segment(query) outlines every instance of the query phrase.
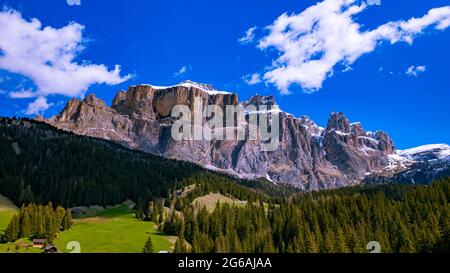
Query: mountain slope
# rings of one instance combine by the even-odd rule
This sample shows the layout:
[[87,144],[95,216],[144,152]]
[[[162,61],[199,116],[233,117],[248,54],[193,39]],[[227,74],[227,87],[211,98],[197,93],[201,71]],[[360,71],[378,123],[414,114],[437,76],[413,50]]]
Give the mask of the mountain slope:
[[146,153],[131,150],[112,142],[83,136],[79,136],[59,130],[47,124],[34,121],[0,118],[0,193],[19,205],[30,202],[41,203],[51,202],[69,207],[91,205],[112,205],[123,202],[128,199],[145,202],[153,198],[167,198],[175,188],[194,181],[205,183],[215,183],[219,182],[238,192],[243,192],[248,196],[262,197],[263,195],[238,184],[242,183],[256,187],[259,185],[217,174],[190,163],[166,159]]

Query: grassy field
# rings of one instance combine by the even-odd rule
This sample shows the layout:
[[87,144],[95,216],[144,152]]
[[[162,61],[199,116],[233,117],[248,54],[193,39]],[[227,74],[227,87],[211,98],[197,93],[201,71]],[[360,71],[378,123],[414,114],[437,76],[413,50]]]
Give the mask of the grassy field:
[[227,204],[237,206],[245,206],[247,203],[247,201],[243,201],[225,196],[219,193],[211,193],[204,196],[196,198],[192,203],[197,209],[202,209],[200,208],[206,207],[207,211],[213,212],[218,202],[222,204]]
[[18,209],[10,200],[5,197],[1,195],[0,196],[0,234],[4,234],[3,233],[10,221],[13,215],[17,213]]
[[155,223],[138,221],[133,218],[133,214],[126,205],[121,205],[114,208],[102,211],[94,217],[74,220],[74,225],[70,230],[60,233],[59,237],[55,244],[61,251],[68,251],[66,248],[67,243],[71,241],[76,241],[80,243],[82,253],[140,253],[148,237],[151,236],[155,253],[161,250],[172,251],[173,243],[175,238],[156,231],[156,227]]
[[[243,201],[238,199],[226,196],[223,195],[219,193],[209,193],[209,194],[196,198],[192,203],[197,211],[205,207],[209,212],[213,212],[218,202],[222,204],[228,204],[232,206],[238,207],[242,207],[246,206],[248,202],[247,201]],[[263,203],[265,212],[268,213],[269,205],[268,203]]]
[[[61,252],[70,252],[66,247],[68,242],[75,241],[80,243],[82,253],[140,253],[148,237],[151,236],[155,252],[162,250],[173,251],[173,247],[176,237],[166,235],[157,231],[155,223],[138,221],[133,217],[133,213],[127,205],[123,204],[115,207],[101,211],[94,216],[81,219],[75,219],[73,227],[69,230],[59,234],[57,239],[54,243]],[[39,253],[43,250],[23,247],[20,248],[15,246],[28,244],[31,242],[27,239],[21,239],[14,243],[4,244],[0,244],[0,253],[10,252],[31,253]],[[17,208],[13,211],[11,206],[9,210],[4,209],[0,211],[0,228],[5,228]],[[1,206],[6,208],[7,206]]]

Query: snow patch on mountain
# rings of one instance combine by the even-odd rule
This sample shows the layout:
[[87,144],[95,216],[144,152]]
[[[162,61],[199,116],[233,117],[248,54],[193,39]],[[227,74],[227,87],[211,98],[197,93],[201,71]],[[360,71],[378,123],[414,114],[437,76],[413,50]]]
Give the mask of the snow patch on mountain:
[[446,144],[431,144],[429,145],[425,145],[405,150],[397,150],[397,154],[409,159],[417,161],[426,160],[431,160],[436,159],[450,161],[450,146]]
[[357,138],[367,140],[373,142],[377,145],[378,145],[379,141],[371,137],[364,136],[360,136]]
[[225,91],[221,91],[214,89],[211,85],[199,83],[191,81],[185,81],[176,85],[170,86],[158,86],[149,84],[145,84],[146,86],[150,86],[154,89],[162,90],[164,89],[168,89],[176,87],[178,87],[195,88],[203,91],[209,94],[209,95],[228,94],[232,94],[232,93]]

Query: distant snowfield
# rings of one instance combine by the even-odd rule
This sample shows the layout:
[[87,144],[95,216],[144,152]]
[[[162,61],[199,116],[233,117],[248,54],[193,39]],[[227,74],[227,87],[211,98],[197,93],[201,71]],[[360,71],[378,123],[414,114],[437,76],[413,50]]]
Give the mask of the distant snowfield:
[[442,160],[449,160],[450,158],[450,146],[446,144],[431,144],[429,145],[425,145],[405,150],[397,150],[397,154],[404,157],[412,159],[416,159],[422,155],[426,154],[430,155],[431,154]]

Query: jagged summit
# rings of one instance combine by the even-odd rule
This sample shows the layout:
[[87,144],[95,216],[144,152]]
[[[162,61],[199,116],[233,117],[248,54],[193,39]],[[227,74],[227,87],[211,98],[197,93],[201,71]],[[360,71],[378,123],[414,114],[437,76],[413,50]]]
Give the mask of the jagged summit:
[[107,106],[106,105],[102,99],[97,98],[95,94],[91,93],[83,100],[83,102],[93,107],[98,107],[102,108]]
[[349,121],[342,112],[333,112],[330,116],[327,126],[327,131],[335,130],[336,131],[344,133],[350,133],[350,123]]

